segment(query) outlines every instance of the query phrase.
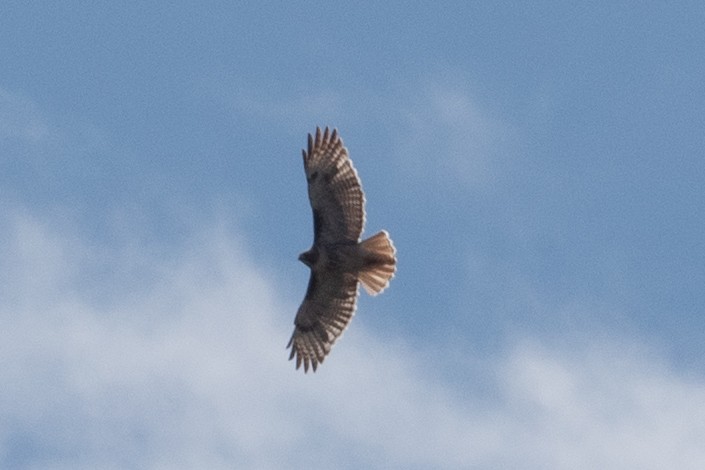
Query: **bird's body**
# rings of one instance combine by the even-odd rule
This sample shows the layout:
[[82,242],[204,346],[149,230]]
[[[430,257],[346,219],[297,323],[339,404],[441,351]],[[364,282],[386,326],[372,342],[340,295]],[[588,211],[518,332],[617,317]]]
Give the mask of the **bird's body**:
[[323,133],[317,128],[315,138],[309,134],[308,151],[303,151],[304,165],[307,177],[309,198],[313,210],[314,228],[314,241],[311,249],[301,254],[298,258],[311,269],[311,276],[304,300],[297,313],[295,320],[295,329],[288,346],[292,348],[290,359],[296,357],[297,369],[303,364],[306,372],[310,366],[315,370],[328,354],[334,342],[342,333],[354,315],[359,281],[370,295],[376,295],[386,288],[396,269],[396,251],[386,231],[382,231],[360,243],[360,237],[365,223],[364,196],[359,179],[341,139],[334,129],[331,134],[327,127]]

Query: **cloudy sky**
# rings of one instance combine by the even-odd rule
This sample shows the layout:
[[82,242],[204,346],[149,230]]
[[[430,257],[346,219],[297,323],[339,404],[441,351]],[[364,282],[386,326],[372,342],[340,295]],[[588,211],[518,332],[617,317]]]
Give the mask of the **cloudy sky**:
[[[705,464],[705,54],[705,6],[699,1],[671,4],[610,2],[592,4],[559,2],[356,3],[352,4],[261,2],[203,2],[180,6],[113,2],[5,2],[0,16],[0,467],[10,469],[370,468],[701,469]],[[390,289],[374,300],[361,293],[356,318],[316,374],[295,371],[285,348],[309,275],[296,256],[311,245],[312,229],[300,152],[316,125],[338,127],[361,176],[367,197],[367,234],[387,228],[398,250],[399,267]]]

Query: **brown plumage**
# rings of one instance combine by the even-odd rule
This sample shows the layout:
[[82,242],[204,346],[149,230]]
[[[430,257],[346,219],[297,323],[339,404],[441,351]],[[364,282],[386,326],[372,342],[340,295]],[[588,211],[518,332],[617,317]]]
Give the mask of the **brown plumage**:
[[306,373],[311,365],[313,372],[330,352],[332,346],[348,325],[355,312],[359,281],[370,295],[376,295],[387,287],[396,270],[396,251],[386,231],[382,231],[360,243],[360,236],[365,224],[364,197],[360,181],[344,146],[335,129],[331,133],[327,127],[324,132],[317,128],[315,137],[308,135],[308,150],[303,150],[303,158],[314,222],[314,239],[312,249],[299,255],[300,260],[310,268],[311,272],[307,292],[294,321],[295,329],[287,347],[291,347],[290,359],[296,358],[297,370],[303,363]]

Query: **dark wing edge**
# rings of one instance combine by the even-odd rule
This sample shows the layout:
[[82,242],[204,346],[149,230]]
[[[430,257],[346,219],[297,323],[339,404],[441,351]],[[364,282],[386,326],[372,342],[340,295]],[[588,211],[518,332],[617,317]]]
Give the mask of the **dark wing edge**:
[[308,134],[308,150],[302,150],[304,165],[308,186],[309,199],[314,215],[314,244],[320,241],[327,243],[346,241],[359,242],[365,224],[364,195],[358,174],[336,129],[331,132],[327,126],[323,132],[317,127],[315,136]]
[[342,334],[349,324],[355,312],[358,293],[358,280],[350,274],[330,272],[322,273],[315,273],[312,269],[307,292],[294,320],[295,328],[287,347],[291,349],[289,361],[296,357],[296,370],[303,366],[307,373],[310,366],[315,373],[318,366],[330,352],[333,345]]

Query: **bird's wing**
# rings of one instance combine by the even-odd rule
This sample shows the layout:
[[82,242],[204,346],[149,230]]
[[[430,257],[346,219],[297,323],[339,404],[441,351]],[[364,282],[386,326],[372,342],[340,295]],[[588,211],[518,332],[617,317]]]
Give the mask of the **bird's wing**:
[[354,275],[333,269],[320,270],[313,267],[306,295],[296,315],[294,332],[287,347],[292,347],[290,359],[296,358],[296,369],[303,363],[306,373],[310,364],[314,371],[329,353],[333,344],[345,329],[351,320],[355,311],[358,292],[358,280]]
[[308,187],[309,200],[313,211],[314,227],[314,244],[321,243],[358,242],[364,227],[365,217],[364,205],[365,201],[359,178],[340,137],[335,129],[331,133],[327,127],[323,133],[317,128],[315,138],[309,133],[308,140],[308,150],[302,151]]

